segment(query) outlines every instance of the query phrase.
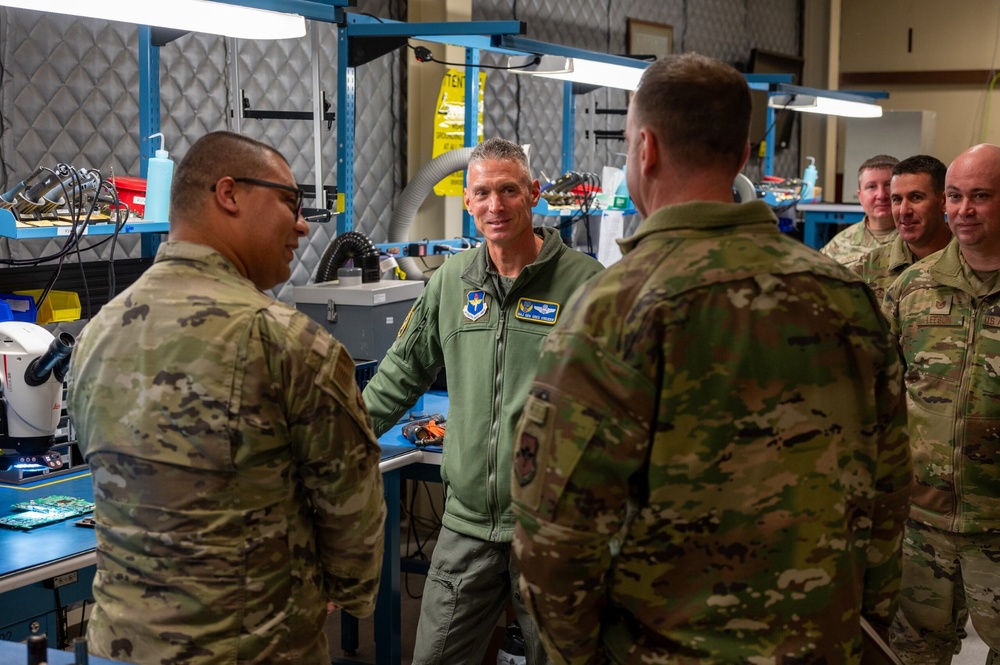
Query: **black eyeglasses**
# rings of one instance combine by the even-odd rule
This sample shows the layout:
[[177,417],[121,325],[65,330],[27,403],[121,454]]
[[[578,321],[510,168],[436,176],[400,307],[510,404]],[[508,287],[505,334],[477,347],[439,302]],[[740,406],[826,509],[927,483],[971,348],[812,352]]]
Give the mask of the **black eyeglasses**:
[[[294,213],[297,220],[302,211],[302,204],[305,193],[304,191],[296,187],[281,183],[260,179],[248,177],[233,177],[233,181],[237,182],[287,191],[296,194]],[[214,183],[209,191],[216,192],[216,186]]]

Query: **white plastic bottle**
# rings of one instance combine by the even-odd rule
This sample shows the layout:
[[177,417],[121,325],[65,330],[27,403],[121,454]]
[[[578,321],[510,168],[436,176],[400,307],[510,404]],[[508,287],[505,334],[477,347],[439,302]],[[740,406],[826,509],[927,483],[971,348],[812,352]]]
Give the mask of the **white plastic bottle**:
[[162,132],[149,136],[150,140],[160,137],[160,149],[155,151],[155,157],[148,159],[145,205],[143,217],[145,221],[156,222],[169,222],[170,192],[174,165],[163,145],[164,138]]
[[800,200],[805,201],[809,200],[813,198],[813,193],[818,176],[818,171],[815,165],[815,158],[811,156],[807,156],[807,160],[811,160],[805,169],[803,176],[804,185],[800,195]]

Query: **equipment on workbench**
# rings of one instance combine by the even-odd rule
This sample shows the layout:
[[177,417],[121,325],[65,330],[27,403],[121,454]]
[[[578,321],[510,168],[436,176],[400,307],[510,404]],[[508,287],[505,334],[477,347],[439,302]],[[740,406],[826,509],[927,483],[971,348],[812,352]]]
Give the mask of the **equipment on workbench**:
[[428,417],[403,424],[402,433],[405,438],[419,447],[443,445],[446,419],[442,414],[434,414]]
[[[27,650],[27,665],[45,665],[48,661],[48,639],[46,633],[30,635],[26,640]],[[69,665],[89,665],[89,656],[87,640],[81,637],[73,639],[73,661]]]
[[357,360],[373,360],[380,362],[394,342],[414,302],[422,290],[424,281],[385,280],[352,285],[342,284],[338,280],[293,287],[293,298],[295,307],[319,323],[346,347],[351,356]]
[[43,327],[28,322],[11,321],[0,323],[0,361],[3,365],[0,380],[0,449],[4,450],[0,462],[0,471],[27,464],[57,469],[63,466],[62,456],[51,451],[62,413],[63,399],[63,382],[68,371],[69,359],[76,338],[64,331],[56,337]]

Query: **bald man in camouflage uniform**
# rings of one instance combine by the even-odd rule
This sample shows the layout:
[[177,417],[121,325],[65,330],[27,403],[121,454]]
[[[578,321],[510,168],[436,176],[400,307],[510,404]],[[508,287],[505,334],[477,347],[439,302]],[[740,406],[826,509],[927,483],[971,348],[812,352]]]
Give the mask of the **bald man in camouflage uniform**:
[[901,363],[885,322],[865,285],[843,267],[778,232],[776,218],[763,202],[732,204],[732,182],[748,156],[749,92],[744,78],[730,66],[693,53],[660,59],[646,70],[629,108],[626,126],[629,191],[644,220],[633,237],[623,241],[624,259],[581,289],[567,308],[568,317],[549,334],[520,424],[514,463],[515,550],[522,573],[521,589],[553,660],[560,663],[824,663],[859,663],[862,649],[862,615],[886,631],[899,587],[899,550],[912,473],[906,435]]
[[945,206],[954,238],[941,252],[929,256],[904,272],[888,290],[882,306],[899,341],[905,359],[911,436],[916,481],[912,507],[904,541],[903,587],[899,610],[892,632],[892,646],[904,662],[915,664],[948,664],[958,648],[967,615],[990,650],[988,663],[1000,663],[1000,437],[1000,221],[1000,146],[983,144],[963,152],[949,166],[945,181]]
[[236,134],[217,132],[197,140],[177,169],[172,190],[170,236],[159,248],[154,264],[85,326],[72,358],[68,402],[82,450],[93,472],[98,564],[88,636],[91,654],[145,665],[266,664],[329,665],[324,626],[330,603],[363,617],[373,612],[382,556],[385,507],[379,470],[379,449],[354,379],[355,363],[343,346],[307,317],[263,292],[288,279],[291,254],[308,229],[300,211],[301,195],[285,159],[270,147]]

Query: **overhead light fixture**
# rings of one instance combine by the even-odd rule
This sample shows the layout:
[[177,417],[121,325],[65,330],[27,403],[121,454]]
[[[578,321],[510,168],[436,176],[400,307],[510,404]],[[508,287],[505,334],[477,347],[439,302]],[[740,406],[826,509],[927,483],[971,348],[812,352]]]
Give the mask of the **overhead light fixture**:
[[637,61],[634,67],[578,58],[553,55],[528,55],[526,56],[509,56],[507,64],[509,71],[516,74],[527,74],[598,86],[632,90],[637,89],[647,62]]
[[208,33],[243,39],[273,39],[300,38],[306,34],[305,20],[301,15],[259,9],[209,0],[173,0],[158,2],[151,0],[0,0],[0,6],[49,12],[188,31]]
[[882,117],[882,109],[872,98],[857,94],[820,90],[778,83],[777,93],[770,93],[767,105],[772,108],[847,117],[866,118]]

